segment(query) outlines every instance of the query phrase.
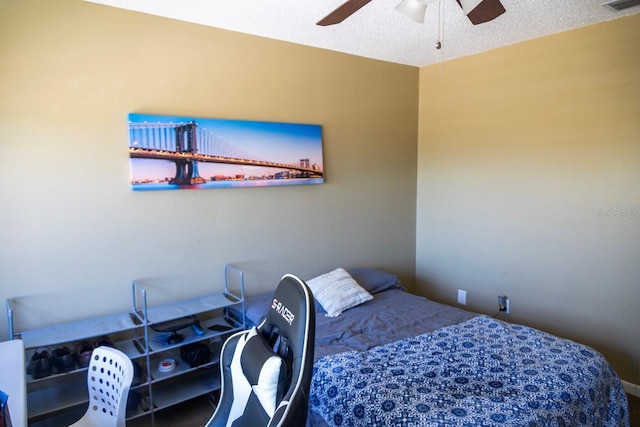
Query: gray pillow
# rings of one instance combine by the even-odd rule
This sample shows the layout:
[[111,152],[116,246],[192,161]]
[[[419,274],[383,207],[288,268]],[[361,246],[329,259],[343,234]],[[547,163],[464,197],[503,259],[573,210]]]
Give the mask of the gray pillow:
[[396,275],[379,270],[368,268],[355,268],[347,271],[358,283],[362,287],[371,294],[379,293],[393,287],[399,286],[400,282]]

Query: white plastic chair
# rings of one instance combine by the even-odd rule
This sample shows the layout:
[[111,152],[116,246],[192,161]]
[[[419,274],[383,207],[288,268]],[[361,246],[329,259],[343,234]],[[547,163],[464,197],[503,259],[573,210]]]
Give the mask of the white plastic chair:
[[125,427],[127,398],[134,374],[132,362],[123,352],[111,347],[102,346],[95,348],[92,352],[87,374],[87,383],[89,395],[89,404],[86,412],[79,420],[69,427],[111,427]]

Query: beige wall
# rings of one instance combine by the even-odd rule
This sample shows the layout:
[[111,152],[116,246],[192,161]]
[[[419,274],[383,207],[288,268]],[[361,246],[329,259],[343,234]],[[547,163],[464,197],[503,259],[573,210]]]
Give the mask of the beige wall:
[[[454,305],[457,288],[468,290],[469,309],[494,314],[498,292],[508,294],[512,302],[510,320],[526,323],[593,345],[609,358],[623,378],[639,384],[640,218],[604,216],[640,210],[640,109],[638,15],[430,67],[422,70],[188,24],[71,0],[0,1],[0,298],[20,296],[21,324],[30,326],[128,309],[130,279],[155,278],[159,284],[156,299],[195,295],[218,288],[224,262],[246,269],[248,293],[270,288],[285,271],[307,277],[337,266],[377,266],[398,273],[410,288],[415,264],[420,292]],[[327,183],[318,186],[135,193],[129,189],[126,115],[131,112],[322,124]],[[184,277],[190,280],[176,291],[166,285]],[[5,336],[6,321],[0,316],[0,337]],[[421,115],[418,126],[418,83]]]
[[[308,278],[336,267],[374,266],[393,271],[411,285],[415,269],[415,210],[418,97],[418,69],[204,27],[73,0],[0,0],[0,298],[25,296],[19,300],[19,326],[31,326],[130,309],[130,280],[150,277],[163,284],[151,290],[152,302],[220,290],[224,263],[230,263],[246,270],[248,294],[273,288],[286,271]],[[131,192],[129,182],[127,114],[133,112],[295,123],[315,123],[323,126],[326,184],[272,188]],[[0,337],[6,337],[5,315],[0,316]],[[181,287],[171,290],[168,285],[184,277]]]
[[640,125],[640,14],[610,22],[552,36],[421,69],[418,171],[416,259],[418,292],[456,305],[457,288],[467,290],[467,308],[492,315],[497,312],[497,294],[509,295],[512,313],[504,319],[525,323],[593,346],[605,354],[623,379],[640,384]]

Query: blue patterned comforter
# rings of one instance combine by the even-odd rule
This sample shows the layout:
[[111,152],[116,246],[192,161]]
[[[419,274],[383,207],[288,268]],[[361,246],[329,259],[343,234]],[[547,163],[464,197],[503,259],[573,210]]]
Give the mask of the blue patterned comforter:
[[349,351],[320,358],[315,364],[310,397],[310,409],[323,417],[328,426],[484,426],[495,425],[518,426],[629,426],[626,397],[620,381],[603,356],[589,347],[527,327],[504,322],[483,315],[458,324],[441,328],[429,333],[378,346],[365,351]]

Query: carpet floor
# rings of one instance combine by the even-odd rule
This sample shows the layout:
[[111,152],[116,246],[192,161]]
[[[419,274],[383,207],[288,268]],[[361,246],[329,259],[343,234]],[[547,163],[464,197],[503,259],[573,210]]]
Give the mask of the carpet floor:
[[[211,400],[208,396],[203,396],[158,412],[155,416],[155,427],[204,427],[214,411],[214,406]],[[630,423],[631,427],[640,427],[640,398],[632,395],[628,395],[630,418]],[[151,425],[150,418],[146,417],[138,420],[134,420],[127,423],[127,427],[146,427]]]

